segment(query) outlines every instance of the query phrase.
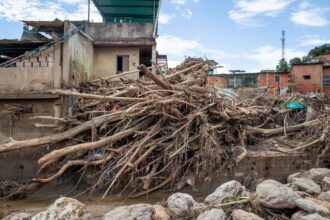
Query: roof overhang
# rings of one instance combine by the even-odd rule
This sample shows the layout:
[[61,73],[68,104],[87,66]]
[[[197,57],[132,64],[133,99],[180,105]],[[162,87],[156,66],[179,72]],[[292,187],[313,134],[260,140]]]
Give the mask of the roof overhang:
[[115,22],[122,23],[120,22],[141,23],[156,23],[157,21],[160,4],[160,0],[92,0],[103,18],[104,22]]

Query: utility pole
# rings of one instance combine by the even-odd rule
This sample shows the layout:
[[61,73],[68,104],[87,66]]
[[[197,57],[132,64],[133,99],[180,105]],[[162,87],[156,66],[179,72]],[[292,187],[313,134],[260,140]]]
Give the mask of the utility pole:
[[90,0],[88,0],[88,22],[90,22],[90,2],[91,4]]
[[282,58],[284,61],[285,57],[285,40],[286,42],[285,33],[286,33],[283,29],[282,34],[282,39],[281,37],[282,43]]

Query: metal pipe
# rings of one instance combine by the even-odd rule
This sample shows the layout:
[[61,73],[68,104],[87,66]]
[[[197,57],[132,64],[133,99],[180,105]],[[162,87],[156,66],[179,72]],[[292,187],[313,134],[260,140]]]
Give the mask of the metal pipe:
[[88,0],[88,22],[90,22],[90,2],[91,4],[90,0]]

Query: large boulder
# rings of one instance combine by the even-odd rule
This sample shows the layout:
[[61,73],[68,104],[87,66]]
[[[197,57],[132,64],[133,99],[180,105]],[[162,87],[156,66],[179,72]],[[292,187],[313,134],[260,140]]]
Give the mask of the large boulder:
[[291,216],[291,220],[301,220],[302,218],[303,217],[307,215],[308,213],[304,211],[301,210],[295,213]]
[[64,197],[58,199],[44,211],[39,213],[31,218],[33,219],[31,220],[82,220],[91,219],[91,215],[86,206],[82,203],[75,199]]
[[210,205],[217,205],[222,203],[224,199],[232,197],[241,196],[245,191],[245,187],[243,186],[238,182],[234,180],[233,181],[227,182],[218,187],[212,194],[208,195],[205,199],[205,203],[209,204]]
[[4,220],[30,220],[32,217],[32,215],[28,213],[14,213],[12,214],[7,216],[1,219]]
[[104,220],[152,220],[153,210],[153,206],[149,204],[138,204],[136,205],[122,206],[114,209],[104,215]]
[[172,195],[167,199],[168,209],[172,212],[178,217],[182,217],[187,215],[191,212],[191,208],[198,206],[198,204],[191,195],[182,193],[176,193]]
[[200,214],[197,218],[197,220],[224,220],[226,219],[226,215],[224,211],[221,209],[217,209],[213,208],[213,209],[208,210]]
[[256,186],[256,199],[258,203],[266,207],[276,209],[292,209],[296,207],[295,201],[300,198],[300,196],[290,188],[274,180],[266,180]]
[[303,171],[295,173],[291,175],[287,178],[287,180],[290,184],[292,182],[293,178],[304,178],[311,179],[316,182],[319,183],[321,183],[324,177],[330,177],[330,169],[324,168],[314,168],[307,171]]
[[160,205],[154,205],[153,208],[153,214],[152,219],[155,220],[169,220],[171,219],[167,212],[166,212],[165,208]]
[[326,191],[328,192],[324,192],[322,193],[317,197],[318,199],[330,202],[330,191]]
[[313,168],[308,171],[310,174],[312,179],[317,182],[321,183],[324,178],[326,177],[330,177],[330,169],[324,168]]
[[293,178],[292,181],[292,186],[297,188],[302,191],[304,191],[311,194],[319,194],[321,191],[321,187],[311,179],[305,178]]
[[231,214],[233,220],[262,220],[264,219],[260,217],[253,213],[244,211],[245,210],[237,209],[232,212],[232,216]]
[[330,177],[325,177],[322,182],[322,187],[323,191],[329,191],[330,189]]
[[297,207],[298,207],[303,210],[310,213],[317,213],[323,215],[330,215],[330,211],[325,207],[319,204],[318,204],[311,200],[307,199],[297,199],[295,202]]
[[322,217],[322,216],[316,213],[312,213],[314,214],[309,214],[305,216],[302,217],[301,220],[329,220],[329,218]]

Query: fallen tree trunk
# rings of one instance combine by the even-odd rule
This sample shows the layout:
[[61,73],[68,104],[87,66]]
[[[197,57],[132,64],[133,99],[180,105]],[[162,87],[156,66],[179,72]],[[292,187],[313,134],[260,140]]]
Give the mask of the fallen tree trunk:
[[[140,129],[144,128],[146,126],[151,122],[151,118],[150,118],[132,128],[119,132],[111,136],[109,136],[98,141],[94,142],[90,142],[76,145],[56,150],[55,150],[39,159],[38,164],[41,165],[49,161],[55,162],[62,157],[68,154],[73,153],[80,151],[83,151],[97,148],[109,143],[113,143],[124,138],[133,134]],[[112,150],[110,149],[108,148],[108,150]]]
[[116,121],[121,119],[123,112],[118,112],[98,117],[92,119],[82,124],[68,130],[64,132],[47,136],[40,138],[36,138],[28,140],[18,141],[14,141],[4,144],[0,145],[0,153],[2,152],[6,152],[20,149],[30,147],[36,147],[41,145],[50,144],[54,144],[64,140],[72,138],[83,132],[84,132],[90,129],[94,126],[99,126],[104,123]]
[[106,96],[90,94],[75,92],[68,90],[62,90],[58,89],[56,90],[50,90],[49,92],[52,94],[62,95],[69,96],[73,96],[83,98],[95,99],[104,100],[123,101],[131,102],[144,101],[148,100],[149,99],[142,98],[126,97],[110,96]]

